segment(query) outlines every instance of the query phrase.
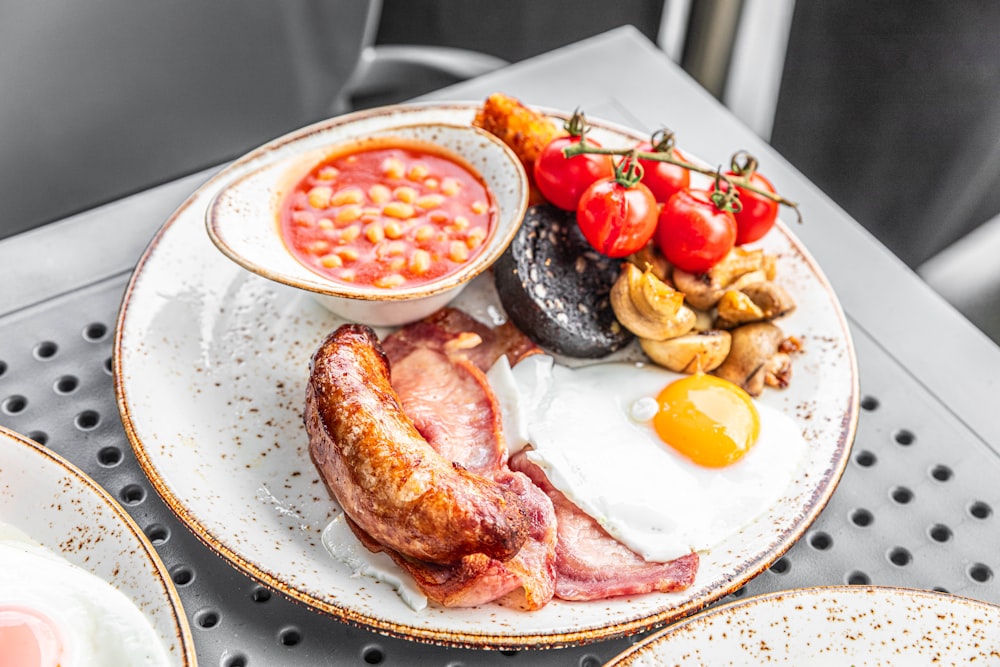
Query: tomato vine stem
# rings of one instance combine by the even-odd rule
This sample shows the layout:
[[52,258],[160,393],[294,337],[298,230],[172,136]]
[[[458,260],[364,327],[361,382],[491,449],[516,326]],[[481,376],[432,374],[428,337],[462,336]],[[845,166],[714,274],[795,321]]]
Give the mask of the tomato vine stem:
[[624,154],[623,158],[614,166],[615,180],[625,188],[631,188],[641,181],[645,170],[635,157],[635,151]]
[[788,199],[781,195],[761,189],[742,177],[738,178],[733,178],[720,173],[721,169],[714,169],[697,165],[675,157],[671,149],[664,151],[643,151],[627,148],[610,148],[600,147],[588,142],[584,134],[579,141],[564,149],[563,153],[566,158],[588,153],[616,156],[630,156],[636,160],[640,159],[654,161],[665,162],[717,179],[725,180],[728,184],[754,192],[778,203],[792,208],[795,212],[799,223],[803,222],[802,216],[797,203]]

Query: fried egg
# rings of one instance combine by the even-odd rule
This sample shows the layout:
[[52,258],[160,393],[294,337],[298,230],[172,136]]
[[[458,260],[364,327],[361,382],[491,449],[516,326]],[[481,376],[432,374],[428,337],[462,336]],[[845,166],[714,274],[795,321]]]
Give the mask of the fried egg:
[[712,376],[682,376],[652,365],[611,362],[576,368],[556,364],[550,355],[532,355],[511,368],[503,358],[487,374],[503,413],[505,435],[511,453],[528,446],[527,457],[544,470],[550,482],[615,538],[649,561],[662,562],[718,545],[766,511],[786,491],[807,448],[798,426],[779,410],[733,391],[736,387]]
[[119,667],[123,665],[164,666],[169,665],[166,652],[151,624],[133,602],[112,585],[35,542],[19,529],[0,523],[0,665],[16,665],[20,667]]

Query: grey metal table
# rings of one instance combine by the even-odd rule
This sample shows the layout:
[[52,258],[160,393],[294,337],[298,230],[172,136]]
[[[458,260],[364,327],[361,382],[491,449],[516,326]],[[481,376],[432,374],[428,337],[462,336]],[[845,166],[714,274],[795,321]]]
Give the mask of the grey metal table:
[[[851,461],[832,500],[808,533],[766,572],[735,593],[735,597],[804,586],[867,582],[947,591],[1000,604],[1000,589],[995,574],[1000,567],[1000,421],[995,412],[1000,349],[958,314],[849,217],[700,88],[634,29],[623,28],[438,92],[428,98],[478,100],[498,90],[533,104],[572,108],[648,131],[667,125],[677,133],[680,144],[698,156],[727,156],[737,147],[756,153],[784,194],[799,201],[807,222],[794,230],[827,273],[847,313],[856,346],[861,379],[862,411]],[[0,242],[0,424],[32,437],[73,461],[117,497],[151,538],[178,587],[193,632],[200,664],[233,667],[252,665],[599,665],[627,647],[635,638],[551,651],[483,652],[442,648],[383,637],[310,611],[257,584],[209,551],[178,521],[152,489],[135,460],[117,414],[111,374],[113,331],[122,293],[135,264],[152,235],[182,201],[212,174],[205,171]]]

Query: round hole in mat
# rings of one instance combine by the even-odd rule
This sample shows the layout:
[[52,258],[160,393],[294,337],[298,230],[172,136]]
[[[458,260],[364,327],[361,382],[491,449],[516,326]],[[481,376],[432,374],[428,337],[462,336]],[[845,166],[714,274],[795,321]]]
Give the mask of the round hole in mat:
[[936,592],[948,594],[950,592],[947,588],[939,586],[936,586],[931,589],[932,590]]
[[866,450],[860,450],[855,456],[855,462],[860,466],[866,468],[874,466],[877,461],[877,457],[873,452]]
[[103,363],[103,369],[106,374],[111,375],[113,374],[113,357],[107,357]]
[[271,598],[271,591],[261,586],[256,586],[251,593],[251,599],[257,603],[263,603],[268,602]]
[[0,404],[0,408],[5,413],[9,415],[15,415],[24,411],[28,405],[28,399],[22,395],[11,395],[4,399]]
[[580,667],[600,667],[604,663],[601,659],[596,656],[592,655],[586,655],[581,658],[579,663]]
[[949,481],[953,476],[953,471],[948,467],[940,464],[933,467],[930,471],[931,477],[937,481],[942,482]]
[[203,629],[211,629],[217,626],[220,621],[220,615],[216,610],[210,609],[205,609],[196,613],[194,619],[196,624]]
[[83,337],[87,340],[93,342],[99,341],[105,337],[108,332],[108,328],[104,323],[95,322],[86,326],[83,331]]
[[906,549],[902,547],[895,547],[889,551],[887,555],[889,560],[895,565],[902,567],[908,565],[912,562],[912,554]]
[[881,405],[878,399],[872,396],[865,396],[861,398],[860,404],[861,408],[867,411],[873,411],[877,409]]
[[122,488],[120,493],[120,497],[123,502],[128,505],[136,505],[140,503],[145,499],[146,493],[142,486],[135,484],[129,484]]
[[182,565],[176,567],[170,571],[171,577],[174,583],[178,586],[186,586],[195,580],[195,571],[186,565]]
[[855,570],[849,573],[846,578],[846,583],[852,585],[867,585],[871,583],[871,579],[865,572]]
[[732,598],[743,598],[746,594],[746,587],[744,586],[737,589],[730,594]]
[[366,646],[362,652],[362,660],[367,664],[375,665],[380,664],[385,660],[385,654],[382,648],[378,646]]
[[791,567],[791,561],[786,557],[781,557],[770,566],[770,571],[776,574],[783,575],[790,571]]
[[857,526],[862,527],[866,527],[872,524],[874,520],[874,515],[869,510],[862,508],[858,508],[851,512],[850,517],[851,522]]
[[227,651],[223,656],[220,662],[220,667],[247,667],[249,663],[248,659],[243,653],[235,653],[231,654]]
[[170,532],[169,528],[161,524],[151,524],[145,531],[146,535],[154,546],[159,546],[166,543],[170,537]]
[[968,567],[968,574],[970,578],[979,583],[985,583],[991,580],[993,576],[993,573],[990,567],[981,563],[974,563]]
[[8,368],[8,364],[4,361],[0,360],[0,377],[1,377],[7,372]]
[[298,645],[302,640],[302,633],[298,628],[292,627],[287,627],[280,631],[278,638],[280,644],[284,646],[290,647]]
[[819,531],[810,535],[809,539],[809,543],[815,550],[824,551],[829,549],[832,547],[833,543],[832,537],[826,532]]
[[895,442],[901,445],[906,446],[912,445],[915,441],[916,437],[911,431],[903,429],[904,430],[897,431],[894,437]]
[[49,437],[47,433],[43,431],[30,431],[27,435],[28,438],[33,440],[42,445],[46,445],[49,439]]
[[949,541],[952,536],[952,530],[947,526],[943,524],[934,524],[928,529],[928,534],[933,541],[940,543],[944,543]]
[[36,359],[43,360],[50,359],[56,355],[58,351],[58,346],[55,342],[49,341],[44,341],[37,344],[33,350],[33,354]]
[[80,430],[87,431],[92,430],[98,426],[101,420],[100,415],[97,411],[91,410],[86,410],[76,415],[74,422],[75,426]]
[[123,459],[122,450],[114,446],[108,446],[99,450],[97,454],[97,460],[102,466],[111,467],[118,465]]
[[904,505],[909,503],[913,500],[914,496],[913,492],[909,488],[900,486],[893,488],[890,492],[890,496],[892,500],[899,504]]
[[53,388],[56,393],[64,395],[71,393],[79,387],[80,381],[76,376],[70,375],[65,375],[58,378],[54,384]]
[[969,514],[973,517],[979,519],[986,519],[990,517],[992,513],[992,509],[990,505],[981,501],[975,501],[968,507]]
[[514,649],[507,649],[502,651],[501,649],[500,654],[506,657],[514,657],[518,655],[519,651]]

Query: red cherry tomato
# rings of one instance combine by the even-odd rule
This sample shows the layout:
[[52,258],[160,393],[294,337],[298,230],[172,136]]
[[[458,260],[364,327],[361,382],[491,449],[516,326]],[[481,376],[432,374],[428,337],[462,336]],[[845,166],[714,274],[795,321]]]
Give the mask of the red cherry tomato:
[[638,251],[646,245],[656,229],[658,213],[657,202],[648,188],[640,182],[627,187],[614,178],[605,178],[597,181],[585,190],[580,199],[577,209],[577,222],[585,238],[599,252],[613,258],[624,257]]
[[[658,202],[666,202],[675,192],[690,187],[690,173],[687,169],[667,162],[652,160],[638,159],[639,164],[643,167],[642,183],[648,187]],[[653,152],[651,142],[644,142],[638,146],[638,150],[644,152]],[[678,159],[686,162],[688,160],[675,148],[672,155]]]
[[[543,196],[552,204],[565,210],[575,211],[581,195],[595,181],[613,176],[614,170],[610,156],[597,154],[581,154],[568,159],[562,154],[563,149],[579,142],[581,137],[569,135],[558,137],[550,142],[543,150],[534,163],[533,174],[536,185]],[[588,139],[589,144],[597,146],[596,142]]]
[[[734,214],[738,226],[736,244],[740,245],[760,239],[772,228],[777,218],[779,205],[776,201],[751,190],[737,186],[736,189],[742,209]],[[776,192],[769,180],[756,171],[757,163],[756,159],[744,151],[740,151],[733,156],[732,169],[724,174],[727,178],[744,179],[756,188],[772,195]],[[725,190],[725,186],[719,189]]]
[[664,204],[660,213],[654,239],[664,256],[675,266],[691,273],[704,273],[726,256],[735,244],[737,226],[732,213],[717,208],[710,191],[686,189],[676,193]]

